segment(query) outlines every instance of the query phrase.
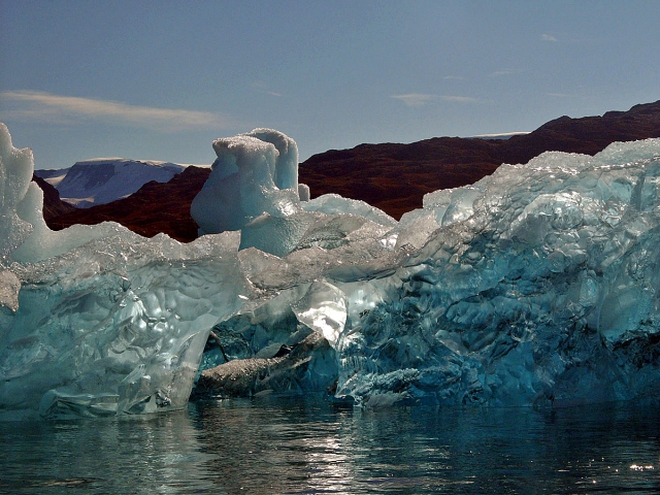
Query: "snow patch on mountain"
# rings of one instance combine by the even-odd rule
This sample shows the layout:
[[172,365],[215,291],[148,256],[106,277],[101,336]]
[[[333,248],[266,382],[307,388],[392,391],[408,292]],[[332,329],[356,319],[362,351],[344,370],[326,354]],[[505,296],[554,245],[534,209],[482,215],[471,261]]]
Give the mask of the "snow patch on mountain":
[[70,169],[69,167],[64,169],[53,169],[35,170],[34,174],[39,177],[52,186],[56,188],[59,184],[64,178]]
[[100,204],[105,204],[130,195],[137,191],[146,183],[152,181],[163,183],[167,182],[187,167],[184,165],[161,161],[145,160],[135,160],[114,158],[97,158],[76,162],[70,169],[34,171],[37,175],[43,178],[57,189],[62,199],[67,202],[76,206],[84,208]]
[[506,140],[512,138],[510,137],[526,135],[531,133],[528,131],[516,131],[512,132],[500,133],[485,134],[481,134],[472,136],[472,138],[475,138],[491,140]]

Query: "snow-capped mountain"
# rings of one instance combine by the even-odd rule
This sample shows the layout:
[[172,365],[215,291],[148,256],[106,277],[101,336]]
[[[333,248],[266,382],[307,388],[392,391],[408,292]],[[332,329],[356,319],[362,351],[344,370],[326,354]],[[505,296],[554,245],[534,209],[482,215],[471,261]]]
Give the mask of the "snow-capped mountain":
[[134,160],[119,158],[98,158],[78,162],[68,169],[35,171],[35,174],[43,178],[57,189],[62,200],[82,208],[100,204],[105,204],[130,195],[138,190],[147,182],[154,181],[162,183],[167,182],[177,174],[184,170],[186,166],[167,162],[144,160]]

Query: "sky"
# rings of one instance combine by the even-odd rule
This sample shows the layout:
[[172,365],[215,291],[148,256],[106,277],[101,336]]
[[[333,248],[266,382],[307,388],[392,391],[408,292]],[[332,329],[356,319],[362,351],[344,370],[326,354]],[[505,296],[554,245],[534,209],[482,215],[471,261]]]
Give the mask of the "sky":
[[8,125],[15,146],[33,148],[36,169],[68,167],[80,160],[101,156],[159,160],[188,164],[210,164],[214,159],[212,140],[266,126],[284,132],[298,143],[301,161],[325,150],[350,148],[364,142],[412,142],[436,136],[467,136],[532,130],[559,116],[583,117],[660,100],[660,0],[542,1],[305,0],[299,1],[112,0],[102,2],[75,0],[0,0],[0,121]]

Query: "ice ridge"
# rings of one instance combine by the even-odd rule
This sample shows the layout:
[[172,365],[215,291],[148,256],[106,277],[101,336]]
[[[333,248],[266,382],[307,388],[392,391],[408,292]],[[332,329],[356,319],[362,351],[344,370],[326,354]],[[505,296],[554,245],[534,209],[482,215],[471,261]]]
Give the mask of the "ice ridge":
[[311,393],[322,391],[367,407],[419,402],[556,407],[609,400],[658,399],[660,275],[660,139],[613,144],[595,156],[550,152],[523,164],[503,164],[494,174],[470,186],[427,194],[422,209],[407,213],[399,223],[367,204],[331,195],[304,202],[298,197],[295,141],[276,131],[262,129],[213,143],[218,156],[206,191],[197,202],[209,222],[221,211],[223,226],[199,227],[224,233],[204,235],[187,246],[162,235],[147,240],[114,223],[51,232],[42,221],[40,192],[30,181],[33,165],[31,151],[14,149],[7,128],[0,126],[0,256],[0,416],[4,418],[121,415],[161,411],[185,406],[201,365],[198,388],[222,397],[272,392]]

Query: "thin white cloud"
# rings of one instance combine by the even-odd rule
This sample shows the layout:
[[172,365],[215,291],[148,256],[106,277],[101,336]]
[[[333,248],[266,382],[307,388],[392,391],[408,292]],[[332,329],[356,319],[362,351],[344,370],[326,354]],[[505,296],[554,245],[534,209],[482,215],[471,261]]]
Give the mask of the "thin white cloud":
[[504,69],[505,70],[501,70],[493,72],[488,75],[491,77],[498,77],[514,75],[519,74],[523,72],[522,70]]
[[552,42],[558,42],[558,40],[555,36],[547,34],[542,34],[540,39],[543,41]]
[[549,96],[560,98],[570,98],[575,97],[575,95],[564,93],[547,93],[548,97]]
[[278,97],[282,97],[285,96],[281,93],[274,91],[270,90],[268,85],[265,82],[261,81],[256,81],[251,84],[251,87],[255,89],[256,91]]
[[479,99],[471,97],[446,95],[440,97],[444,101],[459,103],[476,103],[480,101]]
[[409,107],[420,107],[440,101],[459,103],[475,103],[479,101],[478,99],[470,97],[451,95],[438,95],[432,94],[410,93],[409,94],[391,95],[390,97],[401,101]]
[[79,97],[57,95],[45,92],[25,90],[0,92],[0,98],[14,107],[4,113],[11,117],[31,121],[60,121],[69,123],[82,119],[87,119],[116,124],[125,124],[168,131],[176,131],[203,128],[231,128],[231,123],[227,117],[216,113],[190,110],[160,108],[131,105],[119,102]]
[[391,95],[391,99],[392,98],[402,101],[406,106],[415,107],[421,107],[438,100],[440,98],[438,95],[428,94],[413,93],[409,93],[410,94]]

